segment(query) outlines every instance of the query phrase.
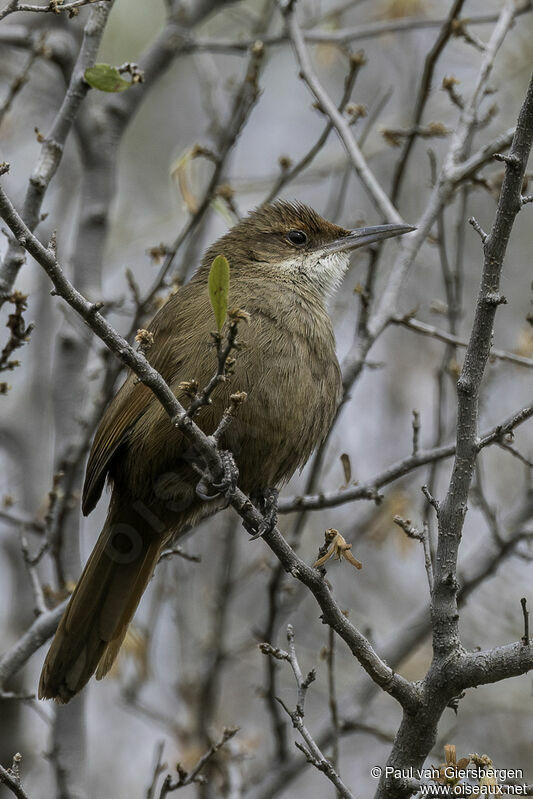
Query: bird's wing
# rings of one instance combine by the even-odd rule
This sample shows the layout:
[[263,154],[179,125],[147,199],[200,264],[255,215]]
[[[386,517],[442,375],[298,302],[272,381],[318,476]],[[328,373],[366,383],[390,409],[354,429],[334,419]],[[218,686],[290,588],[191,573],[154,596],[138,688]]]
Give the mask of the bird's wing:
[[150,390],[141,383],[135,383],[135,376],[130,374],[106,410],[101,420],[92,445],[87,465],[82,497],[82,510],[85,515],[89,514],[97,503],[103,489],[110,461],[123,440],[129,428],[144,412],[149,401]]
[[[139,381],[135,374],[131,372],[107,408],[101,420],[95,436],[88,460],[82,497],[82,510],[85,516],[93,510],[101,494],[112,458],[126,438],[130,429],[146,411],[155,398],[151,390]],[[170,298],[147,328],[154,336],[154,343],[147,353],[147,358],[150,363],[164,378],[167,382],[171,382],[180,368],[182,355],[176,348],[177,333],[190,321],[180,310],[187,306],[189,290],[188,285]]]

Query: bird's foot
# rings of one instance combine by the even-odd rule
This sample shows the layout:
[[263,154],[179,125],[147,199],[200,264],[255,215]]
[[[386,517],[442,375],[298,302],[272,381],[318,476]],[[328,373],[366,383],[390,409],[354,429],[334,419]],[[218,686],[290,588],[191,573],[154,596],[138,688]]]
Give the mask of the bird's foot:
[[222,450],[220,454],[223,470],[222,479],[217,482],[210,480],[209,475],[203,475],[196,486],[196,493],[203,501],[211,501],[223,495],[229,501],[233,495],[237,486],[239,477],[239,471],[234,459],[233,454],[227,450]]
[[272,531],[276,527],[278,519],[278,503],[279,491],[274,488],[269,488],[253,495],[252,499],[254,503],[263,516],[263,520],[258,529],[248,530],[253,536],[248,540],[252,541],[257,539]]
[[223,450],[220,452],[223,468],[223,476],[221,481],[217,483],[213,483],[213,487],[221,494],[225,496],[227,499],[231,499],[236,490],[239,478],[239,471],[232,453],[228,450]]

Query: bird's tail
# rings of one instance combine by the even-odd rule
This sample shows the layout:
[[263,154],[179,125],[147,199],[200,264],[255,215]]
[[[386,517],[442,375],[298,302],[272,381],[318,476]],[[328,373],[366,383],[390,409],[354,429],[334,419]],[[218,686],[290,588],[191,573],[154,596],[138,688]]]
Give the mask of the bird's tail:
[[131,509],[117,508],[112,501],[106,522],[62,618],[44,663],[39,684],[39,698],[52,698],[62,703],[68,702],[87,682],[96,670],[96,679],[102,679],[111,667],[119,651],[128,627],[157,562],[163,541],[149,529],[145,521]]

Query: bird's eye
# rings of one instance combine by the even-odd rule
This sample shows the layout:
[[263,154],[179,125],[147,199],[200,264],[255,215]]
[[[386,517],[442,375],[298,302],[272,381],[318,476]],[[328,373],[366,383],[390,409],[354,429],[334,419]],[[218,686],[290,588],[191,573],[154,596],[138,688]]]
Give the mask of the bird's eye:
[[293,244],[297,246],[303,246],[307,241],[307,237],[306,233],[300,230],[290,230],[287,235],[287,239]]

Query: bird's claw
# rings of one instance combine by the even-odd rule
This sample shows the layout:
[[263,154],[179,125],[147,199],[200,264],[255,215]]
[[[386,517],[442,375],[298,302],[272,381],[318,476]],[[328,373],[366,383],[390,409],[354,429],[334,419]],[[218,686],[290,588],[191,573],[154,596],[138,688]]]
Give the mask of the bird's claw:
[[[211,481],[207,475],[203,475],[196,486],[196,493],[203,501],[211,501],[223,495],[227,500],[231,499],[236,489],[239,477],[239,472],[233,456],[230,451],[225,450],[220,452],[221,460],[223,468],[223,475],[221,480],[217,482]],[[210,489],[214,489],[214,493],[208,493]]]
[[278,518],[278,503],[279,491],[274,488],[269,488],[253,496],[254,502],[263,516],[263,520],[257,529],[251,530],[247,528],[249,532],[253,534],[249,540],[253,541],[271,532],[276,527]]

